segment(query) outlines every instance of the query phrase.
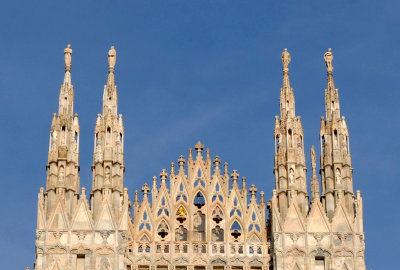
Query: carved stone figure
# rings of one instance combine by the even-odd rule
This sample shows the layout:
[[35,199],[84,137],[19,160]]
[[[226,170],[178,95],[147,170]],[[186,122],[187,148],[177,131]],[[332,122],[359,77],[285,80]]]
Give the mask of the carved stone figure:
[[336,180],[336,184],[341,184],[342,182],[341,174],[340,169],[337,168],[336,171],[335,176]]
[[71,45],[69,44],[68,43],[67,48],[64,49],[65,62],[65,66],[67,71],[70,71],[71,65],[71,56],[72,52]]
[[111,47],[108,53],[108,60],[109,68],[114,69],[116,62],[116,51],[114,47],[115,46],[111,46]]
[[328,52],[325,53],[324,56],[325,61],[328,73],[334,72],[333,71],[332,61],[333,59],[333,55],[331,51],[331,47],[330,49],[329,47]]
[[289,173],[289,182],[290,184],[294,184],[295,182],[295,176],[293,168],[290,168]]

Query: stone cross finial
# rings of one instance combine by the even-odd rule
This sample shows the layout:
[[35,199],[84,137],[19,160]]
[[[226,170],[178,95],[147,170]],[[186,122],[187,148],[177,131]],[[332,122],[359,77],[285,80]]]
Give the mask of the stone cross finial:
[[234,182],[236,182],[239,176],[239,173],[238,175],[237,170],[233,170],[233,174],[232,172],[231,176]]
[[160,177],[163,183],[164,181],[165,183],[166,177],[167,179],[168,173],[166,171],[166,169],[162,169],[161,174],[160,172]]
[[332,73],[333,72],[333,68],[332,64],[333,56],[331,48],[329,48],[327,52],[324,55],[324,57],[328,73]]
[[142,189],[141,189],[143,193],[143,194],[146,198],[148,194],[150,190],[150,189],[147,183],[145,183],[142,187]]
[[287,48],[285,48],[284,53],[283,51],[281,57],[283,65],[283,70],[285,73],[288,72],[289,69],[288,68],[289,63],[291,62],[291,58],[290,54],[287,50]]
[[197,151],[198,155],[201,155],[203,148],[204,150],[204,146],[199,140],[198,142],[195,146],[195,150]]
[[64,48],[65,62],[65,71],[70,71],[71,69],[71,57],[72,51],[71,46],[69,43],[65,49]]
[[252,184],[250,189],[249,190],[251,194],[252,197],[255,197],[256,194],[258,189],[256,188],[254,184]]
[[116,51],[114,47],[115,46],[111,46],[111,47],[108,53],[108,58],[109,70],[112,71],[113,71],[116,63]]
[[180,168],[178,169],[183,170],[185,162],[186,162],[183,156],[184,155],[180,155],[179,160],[178,158],[178,163]]

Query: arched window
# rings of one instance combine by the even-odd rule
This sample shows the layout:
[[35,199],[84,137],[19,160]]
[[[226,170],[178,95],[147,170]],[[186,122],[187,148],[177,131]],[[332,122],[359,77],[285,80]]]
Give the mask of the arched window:
[[165,221],[162,221],[159,225],[157,229],[157,232],[159,236],[163,239],[169,234],[169,228]]
[[336,148],[338,145],[338,134],[337,130],[334,130],[334,147]]
[[218,207],[212,212],[212,220],[218,224],[223,220],[223,214],[222,210]]
[[278,134],[275,138],[275,150],[277,154],[279,152],[280,142],[280,138]]
[[292,131],[290,128],[288,131],[288,142],[289,148],[291,148],[293,143],[292,135]]
[[196,195],[194,199],[194,204],[198,209],[202,208],[205,204],[205,199],[202,193],[199,191]]
[[236,221],[231,225],[230,232],[231,230],[231,235],[237,240],[240,235],[242,234],[242,230],[241,227],[237,221]]

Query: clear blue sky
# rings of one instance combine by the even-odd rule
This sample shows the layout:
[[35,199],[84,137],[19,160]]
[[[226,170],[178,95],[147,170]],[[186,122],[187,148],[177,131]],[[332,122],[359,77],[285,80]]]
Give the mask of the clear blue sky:
[[75,111],[79,113],[81,130],[81,184],[90,189],[94,126],[97,113],[101,111],[102,94],[107,72],[107,52],[111,44],[117,48],[116,79],[120,101],[118,110],[124,115],[126,166],[125,182],[131,197],[138,188],[183,154],[199,140],[211,149],[212,156],[218,155],[247,178],[249,184],[254,183],[270,197],[273,186],[273,138],[274,116],[279,114],[279,93],[282,79],[280,54],[286,46],[291,54],[290,76],[296,99],[296,113],[302,117],[308,164],[310,145],[318,145],[320,118],[324,113],[324,94],[326,75],[323,53],[331,46],[334,54],[335,82],[340,94],[342,113],[346,117],[350,133],[355,189],[360,189],[363,195],[368,269],[396,269],[394,262],[398,255],[400,218],[398,209],[399,175],[399,67],[400,61],[399,46],[400,36],[399,1],[266,1],[204,1],[3,1],[0,5],[0,85],[1,163],[0,230],[0,260],[4,269],[15,270],[33,266],[34,259],[37,195],[40,187],[45,185],[49,129],[53,111],[57,111],[58,94],[64,71],[63,50],[68,42],[72,44],[72,78],[75,89]]

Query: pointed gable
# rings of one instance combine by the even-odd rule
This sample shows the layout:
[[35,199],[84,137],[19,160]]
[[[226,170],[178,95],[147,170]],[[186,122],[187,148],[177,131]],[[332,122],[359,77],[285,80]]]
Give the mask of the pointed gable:
[[67,219],[65,215],[65,212],[61,203],[61,201],[58,201],[57,205],[50,220],[49,225],[50,223],[49,229],[54,230],[67,230],[68,228],[68,224]]
[[304,231],[304,226],[302,221],[298,212],[297,206],[295,204],[291,204],[288,210],[284,223],[284,231],[289,232],[300,232]]
[[349,221],[348,215],[342,203],[340,203],[336,209],[334,215],[332,219],[332,230],[335,232],[352,232],[352,226]]
[[103,208],[99,217],[99,219],[96,227],[98,228],[96,229],[109,230],[114,230],[115,226],[114,224],[112,215],[111,210],[107,202],[105,204],[104,202]]
[[324,211],[323,211],[321,203],[316,200],[312,203],[311,207],[311,211],[307,218],[308,220],[308,231],[311,232],[328,232],[330,231],[330,227],[326,216]]
[[77,209],[77,211],[73,219],[72,224],[72,229],[75,230],[91,230],[92,228],[92,222],[90,218],[90,215],[86,206],[85,202],[82,200],[80,200],[79,205]]

